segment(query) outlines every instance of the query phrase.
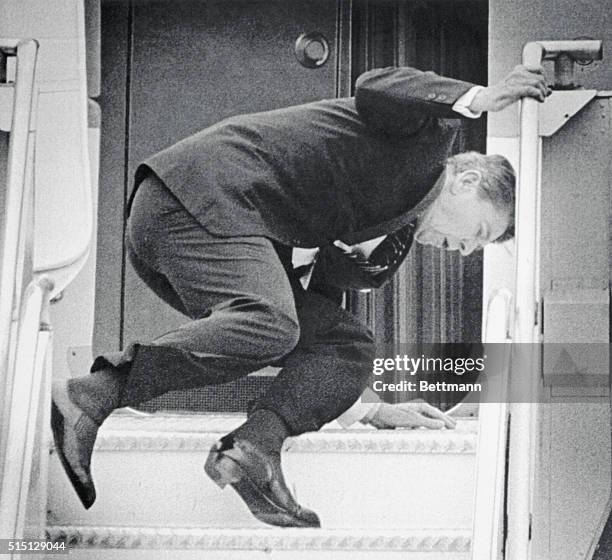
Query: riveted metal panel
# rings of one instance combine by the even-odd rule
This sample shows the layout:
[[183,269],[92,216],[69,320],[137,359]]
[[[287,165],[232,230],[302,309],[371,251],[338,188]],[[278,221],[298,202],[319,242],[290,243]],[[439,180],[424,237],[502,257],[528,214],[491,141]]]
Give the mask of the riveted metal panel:
[[[594,289],[607,289],[609,282],[609,262],[610,162],[612,158],[611,100],[607,97],[594,100],[552,137],[543,140],[542,155],[542,193],[541,286],[544,291]],[[544,333],[546,341],[555,341]]]
[[[541,280],[543,308],[544,368],[544,374],[553,382],[549,389],[550,404],[541,406],[539,460],[534,500],[533,549],[536,557],[567,559],[585,558],[610,491],[610,424],[608,388],[605,380],[597,386],[582,386],[578,378],[609,373],[608,343],[610,338],[609,304],[610,260],[610,163],[612,159],[611,99],[595,98],[553,136],[542,140],[542,165]],[[563,345],[564,359],[555,354]],[[557,378],[570,382],[557,384]]]

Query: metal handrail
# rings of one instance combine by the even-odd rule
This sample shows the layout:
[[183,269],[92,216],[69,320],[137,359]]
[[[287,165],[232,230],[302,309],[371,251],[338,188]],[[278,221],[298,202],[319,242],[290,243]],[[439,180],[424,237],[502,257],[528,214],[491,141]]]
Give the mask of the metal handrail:
[[[541,148],[538,124],[539,108],[536,99],[524,98],[521,103],[519,138],[519,165],[517,201],[517,224],[515,255],[515,307],[512,333],[513,343],[538,343],[539,281],[539,268],[540,190],[539,185]],[[527,401],[510,404],[512,423],[509,445],[508,487],[509,491],[507,553],[508,560],[525,560],[529,558],[529,533],[532,487],[532,449],[535,425],[535,405]],[[531,362],[523,364],[528,371],[513,371],[512,383],[537,381],[537,376],[534,372],[536,364]],[[525,46],[523,53],[523,65],[540,65],[542,58],[535,60],[533,43]]]
[[21,277],[18,264],[22,261],[19,248],[23,245],[23,231],[22,224],[25,211],[27,165],[29,156],[29,144],[31,127],[33,119],[33,110],[36,60],[38,44],[35,40],[1,40],[0,50],[4,55],[16,55],[16,73],[11,131],[9,139],[8,161],[4,216],[2,225],[0,255],[2,262],[0,269],[0,371],[8,371],[10,344],[11,323],[18,308],[18,281]]
[[[15,399],[13,392],[21,390],[25,384],[36,393],[40,388],[36,381],[35,360],[42,339],[39,335],[40,315],[46,296],[46,283],[28,287],[24,294],[24,284],[31,280],[33,246],[33,197],[31,175],[35,95],[35,75],[38,44],[35,40],[0,39],[0,53],[3,79],[6,79],[7,56],[15,56],[15,82],[7,86],[13,89],[3,212],[0,221],[0,382],[2,404],[0,411],[0,455],[2,459],[0,466],[0,532],[3,536],[16,535],[14,530],[21,522],[26,508],[24,498],[14,499],[15,480],[23,481],[24,469],[30,472],[32,459],[15,460],[14,446],[24,446],[24,438],[16,436],[16,431],[30,428],[30,422],[14,416]],[[23,379],[16,379],[21,372]],[[19,491],[23,495],[23,484]],[[25,365],[30,369],[24,372]]]
[[53,285],[49,279],[43,277],[31,282],[25,291],[18,321],[18,332],[14,366],[15,379],[11,396],[11,405],[8,416],[8,430],[6,447],[3,459],[2,477],[0,481],[0,535],[21,538],[25,527],[25,517],[30,477],[37,415],[37,411],[30,409],[38,404],[45,366],[45,357],[49,335],[48,331],[41,331],[41,319],[46,315],[49,302],[49,294]]

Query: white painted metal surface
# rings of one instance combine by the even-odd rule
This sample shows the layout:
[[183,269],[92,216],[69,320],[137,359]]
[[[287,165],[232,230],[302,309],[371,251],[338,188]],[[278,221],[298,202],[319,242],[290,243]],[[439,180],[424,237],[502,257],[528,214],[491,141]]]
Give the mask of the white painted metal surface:
[[[382,530],[471,530],[477,421],[461,419],[456,430],[376,430],[366,427],[346,430],[330,428],[290,439],[283,454],[283,466],[288,483],[301,503],[317,511],[325,529]],[[52,456],[50,474],[49,523],[55,525],[123,525],[157,527],[215,527],[219,529],[264,528],[248,511],[235,493],[229,488],[222,491],[204,475],[203,464],[209,449],[216,440],[243,421],[243,415],[214,417],[210,415],[129,417],[114,414],[103,426],[99,434],[91,466],[99,498],[90,510],[83,510],[56,458]]]
[[[605,486],[609,463],[606,468],[606,456],[609,452],[609,428],[605,428],[609,417],[609,408],[603,397],[599,412],[596,405],[565,404],[558,402],[538,406],[538,432],[541,442],[538,447],[535,490],[531,503],[532,522],[531,557],[539,559],[558,557],[558,550],[570,541],[576,549],[576,544],[584,540],[588,524],[593,522],[593,513],[608,496],[609,492]],[[500,246],[492,245],[485,248],[483,292],[485,304],[494,292],[502,287],[514,293],[514,242],[508,242]],[[598,342],[593,335],[595,315],[580,301],[584,315],[577,321],[554,313],[549,309],[544,314],[550,323],[559,322],[557,330],[572,333],[571,339],[560,340],[557,332],[547,331],[551,340],[559,342]],[[498,138],[488,137],[488,153],[499,153],[507,157],[518,170],[518,137]],[[484,524],[478,523],[473,534],[474,560],[497,559],[499,555],[486,556],[486,551],[477,556],[476,552],[486,540],[480,533],[489,529],[491,523],[497,522],[498,517]],[[504,471],[499,472],[500,477],[491,487],[486,487],[486,473],[481,479],[480,468],[477,489],[477,508],[488,507],[482,505],[479,496],[482,492],[492,494],[494,485],[504,485]],[[494,433],[478,447],[484,446],[502,449]],[[540,107],[540,124],[543,119],[547,101]],[[584,339],[576,339],[576,331],[584,332]],[[476,511],[475,517],[487,520],[486,516]],[[598,257],[603,259],[607,266],[607,251]],[[585,504],[583,496],[589,494],[593,497]],[[497,517],[503,513],[503,507],[496,511]],[[558,93],[560,98],[573,92]],[[567,558],[577,558],[577,555],[567,554]],[[589,227],[597,228],[599,220]],[[573,191],[576,187],[574,182],[569,188]],[[568,320],[573,327],[568,330]],[[482,407],[481,416],[487,412]],[[573,298],[572,304],[580,303]],[[548,296],[549,304],[551,299],[549,289]],[[556,551],[551,557],[551,548]],[[591,558],[587,553],[583,558]],[[562,108],[560,103],[555,110]]]
[[45,354],[48,341],[48,333],[38,336],[41,311],[48,299],[49,284],[45,281],[30,284],[32,268],[32,210],[33,198],[31,178],[32,171],[34,108],[36,96],[35,83],[36,58],[38,45],[35,41],[1,40],[3,53],[16,58],[14,82],[12,88],[12,106],[2,106],[3,112],[10,111],[10,128],[6,166],[7,170],[1,220],[0,311],[0,534],[4,537],[22,536],[25,527],[32,458],[36,433],[40,383],[46,363]]
[[48,529],[52,539],[67,539],[75,546],[69,550],[72,560],[108,560],[118,558],[129,560],[156,558],[167,560],[267,560],[272,559],[295,560],[417,560],[468,560],[469,534],[464,531],[404,530],[362,530],[358,531],[342,530],[273,528],[261,529],[218,530],[190,528],[156,528],[109,526],[74,527],[70,526],[53,526]]
[[[39,331],[40,316],[35,320],[37,302],[44,308],[48,325],[47,303],[73,280],[86,261],[92,239],[93,213],[91,181],[97,176],[97,165],[91,166],[89,149],[93,147],[93,162],[98,163],[99,131],[89,132],[83,0],[63,0],[51,4],[45,0],[0,1],[0,36],[33,37],[37,40],[0,40],[7,54],[16,55],[16,64],[10,59],[7,69],[8,83],[0,85],[0,129],[9,131],[8,176],[3,203],[0,287],[0,524],[0,536],[41,536],[46,522],[49,396],[49,377],[51,373],[51,338],[48,326]],[[84,328],[89,345],[93,325]],[[73,331],[81,326],[71,321]]]
[[[499,559],[502,548],[502,524],[505,471],[505,455],[508,411],[507,396],[509,372],[506,368],[501,374],[492,377],[498,385],[488,393],[497,396],[497,402],[481,403],[479,409],[478,449],[476,465],[476,485],[472,531],[471,560]],[[513,300],[512,292],[505,288],[499,288],[491,294],[485,310],[484,339],[485,343],[500,344],[508,343]],[[508,369],[510,364],[509,357],[510,345],[508,344],[508,359],[503,361]]]
[[[521,100],[519,166],[517,197],[515,267],[515,305],[512,338],[514,343],[529,345],[539,342],[539,264],[540,176],[541,144],[538,124],[539,108],[536,100],[529,98]],[[529,540],[534,450],[537,425],[535,404],[531,402],[516,402],[510,404],[511,425],[509,446],[508,493],[507,513],[508,517],[507,558],[511,560],[524,560],[529,558]],[[526,386],[533,387],[532,395],[536,395],[539,370],[534,354],[529,353],[529,358],[520,364],[512,364],[511,391]],[[540,64],[542,57],[542,50],[539,44],[527,44],[523,53],[523,64],[534,66]]]
[[[540,243],[541,237],[540,217],[541,183],[541,143],[539,125],[539,108],[536,99],[525,98],[521,102],[520,129],[520,154],[516,219],[517,223],[516,252],[515,311],[512,338],[514,343],[522,344],[521,363],[513,363],[510,390],[523,395],[528,387],[527,397],[510,405],[511,426],[509,447],[507,523],[506,559],[511,560],[524,560],[531,557],[530,542],[532,502],[534,496],[536,464],[539,430],[538,406],[535,402],[540,381],[541,367],[540,350],[535,345],[541,341]],[[532,67],[539,65],[543,59],[553,59],[561,53],[573,53],[577,58],[589,54],[592,58],[601,57],[601,41],[548,41],[529,43],[524,47],[522,61],[525,66]]]
[[546,101],[539,109],[539,135],[543,137],[548,137],[554,134],[593,99],[597,94],[596,90],[581,90],[563,91],[553,91]]
[[2,258],[0,269],[0,371],[5,373],[10,371],[9,365],[11,349],[15,335],[12,323],[18,309],[21,295],[24,262],[23,255],[26,240],[25,221],[31,201],[31,187],[28,183],[27,170],[33,153],[31,129],[34,99],[34,89],[37,45],[35,41],[1,41],[1,44],[17,53],[17,79],[14,88],[14,93],[9,142],[7,178],[5,189],[3,215],[0,221],[2,229],[0,254]]
[[41,330],[41,316],[45,313],[51,284],[45,279],[31,283],[24,296],[23,304],[18,323],[18,336],[12,387],[8,417],[7,438],[3,456],[2,477],[0,484],[0,534],[5,537],[20,538],[24,535],[34,448],[34,444],[40,424],[39,420],[40,408],[40,390],[44,383],[44,377],[49,373],[46,369],[47,361],[46,356],[50,335],[49,330]]
[[[59,301],[55,301],[50,311],[54,334],[54,358],[53,367],[54,375],[63,378],[86,374],[93,360],[92,346],[94,323],[96,260],[96,243],[93,242],[89,251],[67,268],[54,270],[53,277],[63,286],[66,280],[71,279],[70,288]],[[88,140],[93,209],[93,216],[97,215],[100,128],[89,128],[89,142]],[[93,223],[92,241],[96,239],[97,224]]]
[[55,282],[53,297],[67,286],[82,267],[91,244],[94,218],[93,213],[88,146],[88,124],[84,10],[83,0],[63,0],[51,3],[45,0],[0,1],[0,36],[35,37],[40,47],[37,78],[37,116],[36,137],[37,147],[34,164],[35,214],[36,228],[34,232],[34,269],[41,274],[47,274]]

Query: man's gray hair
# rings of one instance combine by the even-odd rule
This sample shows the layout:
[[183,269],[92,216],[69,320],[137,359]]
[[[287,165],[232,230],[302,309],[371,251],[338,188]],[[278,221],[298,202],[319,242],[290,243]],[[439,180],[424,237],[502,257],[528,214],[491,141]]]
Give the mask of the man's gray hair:
[[509,219],[508,227],[502,235],[494,241],[501,242],[514,237],[516,175],[513,167],[505,157],[497,154],[486,155],[473,151],[458,154],[448,158],[447,163],[455,174],[472,169],[480,171],[482,175],[481,187],[483,196],[491,200],[497,208],[508,213]]

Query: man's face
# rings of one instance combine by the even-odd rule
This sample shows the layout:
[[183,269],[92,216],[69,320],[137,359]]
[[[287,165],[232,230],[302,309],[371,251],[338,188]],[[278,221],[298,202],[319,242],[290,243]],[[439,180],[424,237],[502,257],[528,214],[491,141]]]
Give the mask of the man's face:
[[467,255],[500,237],[507,229],[509,218],[506,212],[497,209],[491,201],[481,196],[479,191],[482,178],[481,173],[475,170],[468,170],[455,175],[448,173],[442,191],[418,221],[415,240],[421,244],[430,245],[443,249],[460,251],[462,255]]

